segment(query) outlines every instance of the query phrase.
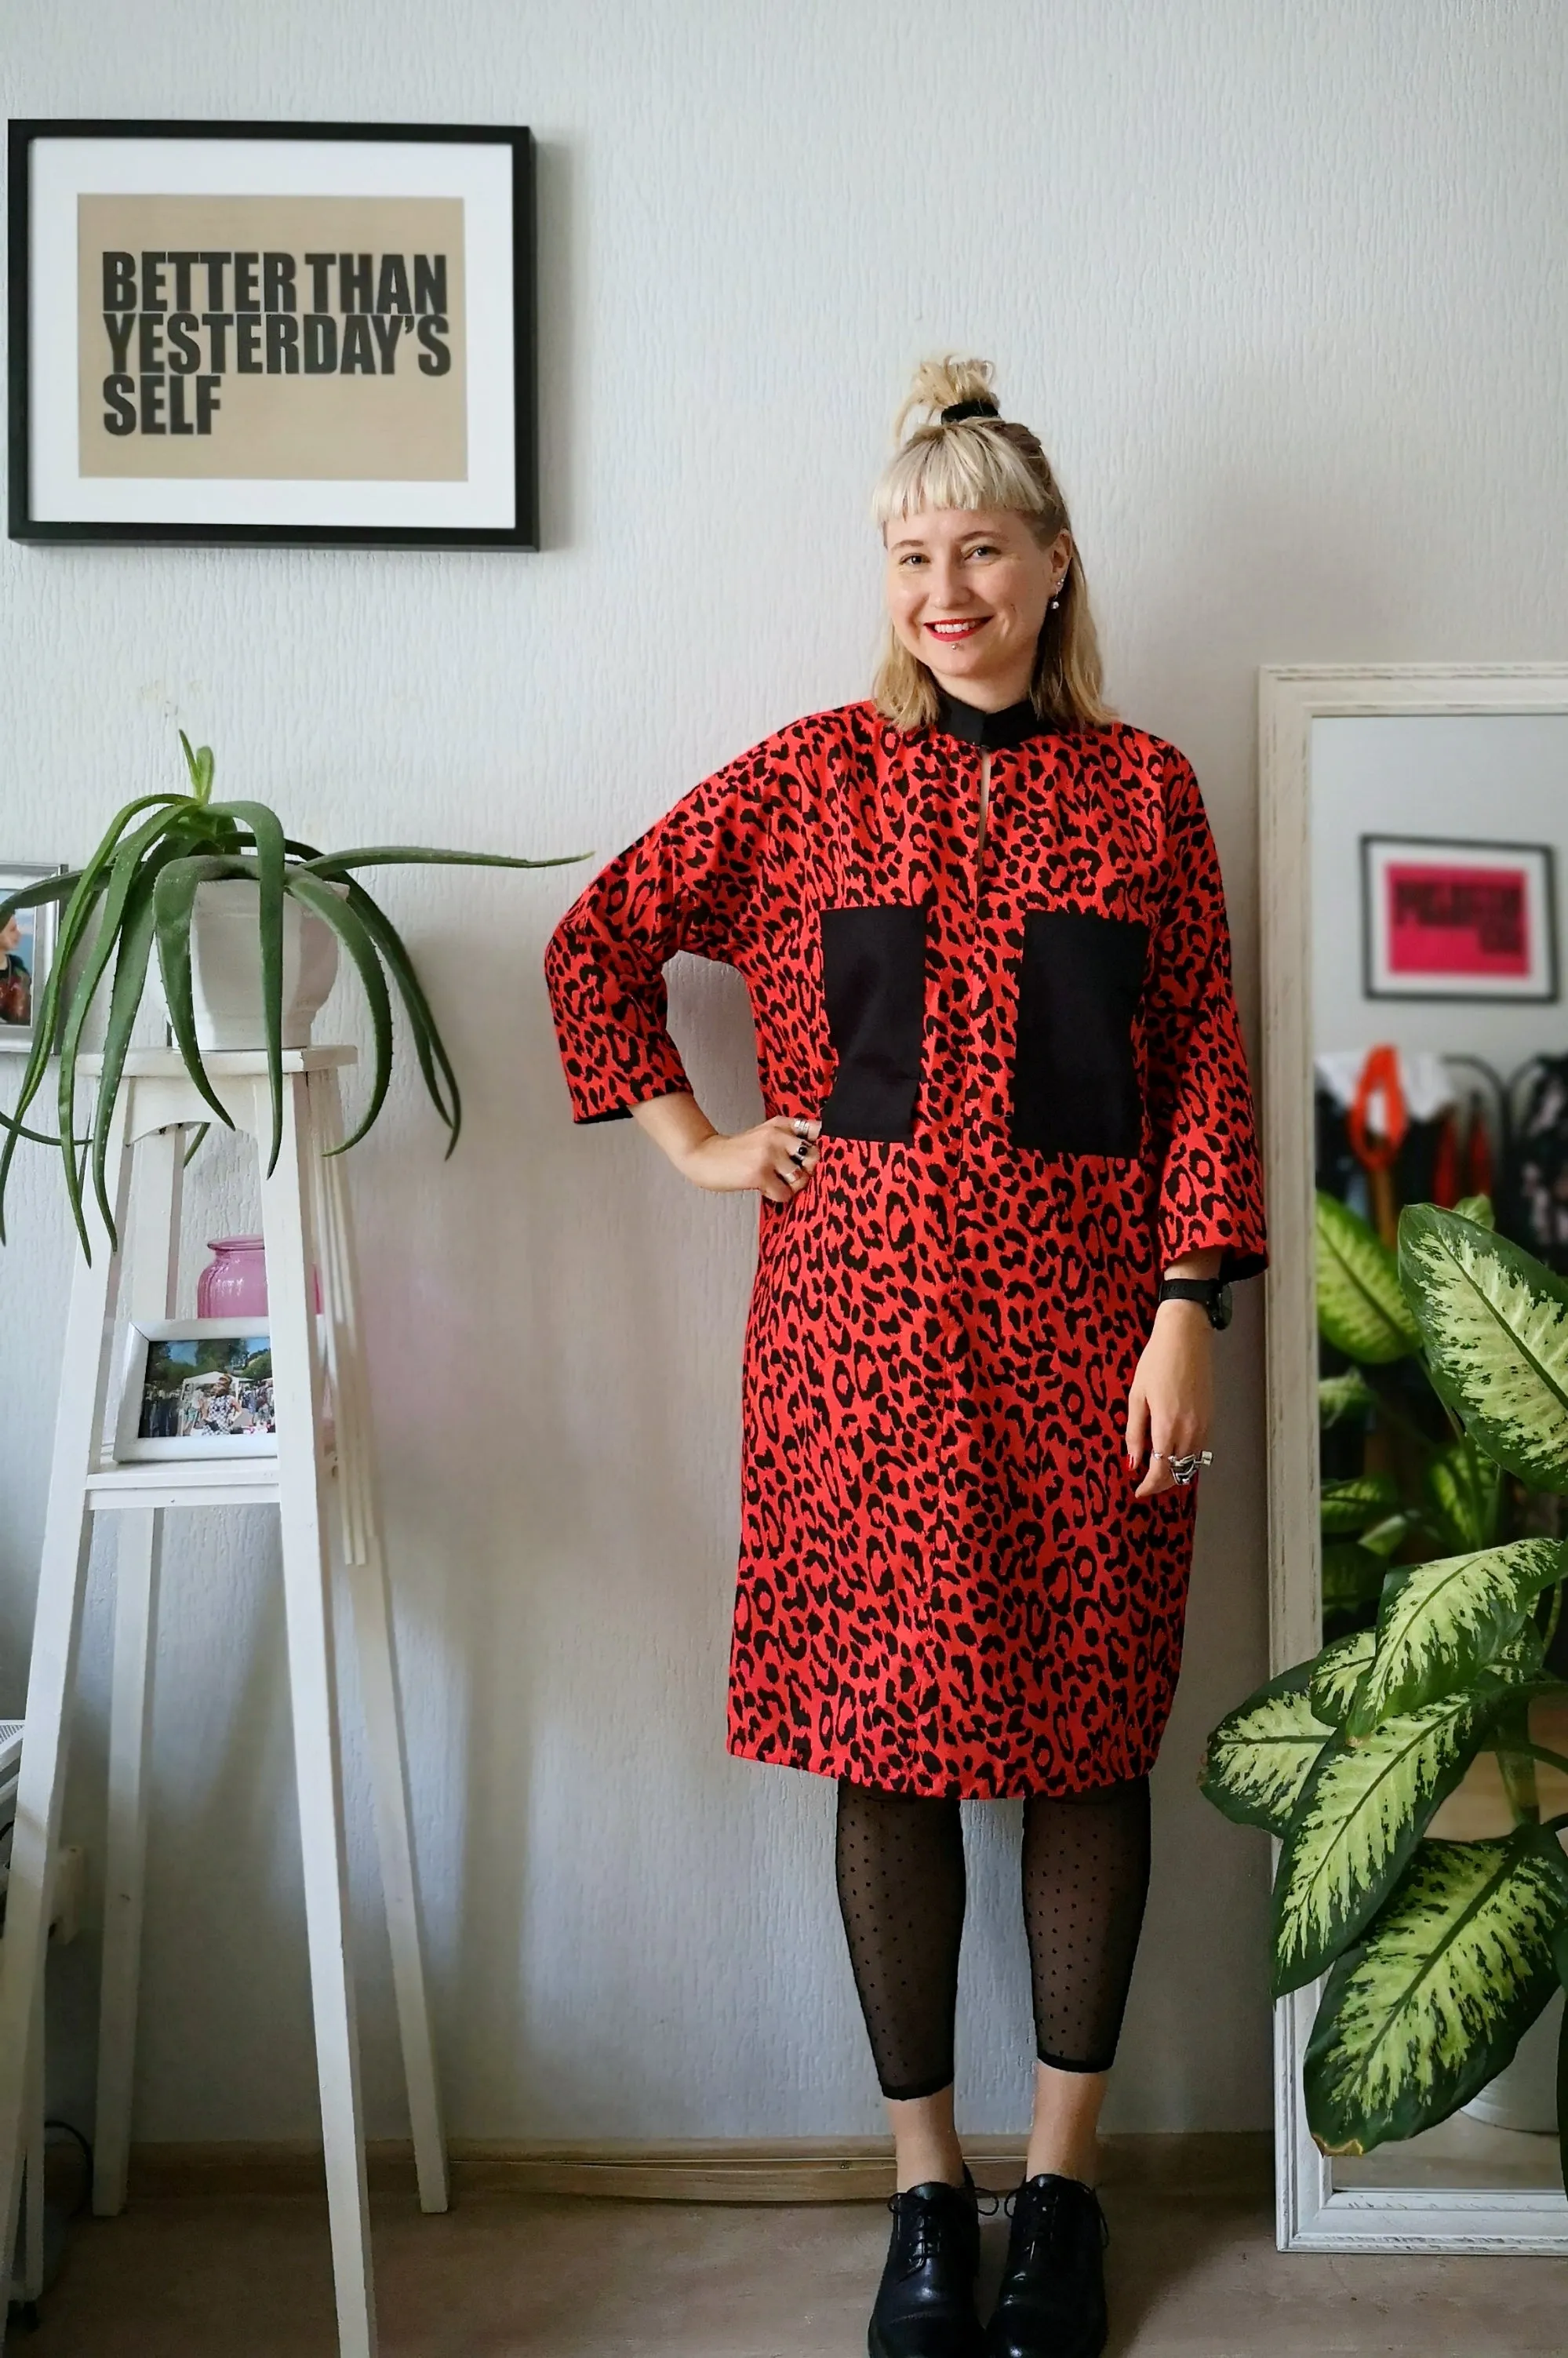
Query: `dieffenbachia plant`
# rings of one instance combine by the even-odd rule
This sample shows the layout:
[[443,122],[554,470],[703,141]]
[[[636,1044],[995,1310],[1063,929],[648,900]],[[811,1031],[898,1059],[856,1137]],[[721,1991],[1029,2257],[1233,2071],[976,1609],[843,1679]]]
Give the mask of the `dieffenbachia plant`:
[[[427,1090],[455,1146],[462,1115],[456,1076],[406,946],[389,918],[355,878],[354,871],[383,865],[435,863],[527,869],[566,864],[587,854],[544,860],[407,847],[363,847],[330,855],[288,837],[273,809],[254,800],[213,801],[213,750],[193,748],[179,731],[192,788],[141,796],[118,811],[86,865],[0,899],[0,929],[16,911],[63,902],[54,957],[34,1011],[32,1045],[0,1152],[0,1243],[5,1191],[16,1146],[23,1138],[60,1148],[70,1203],[84,1252],[92,1256],[82,1202],[88,1170],[110,1238],[115,1234],[105,1177],[110,1120],[155,945],[175,1044],[196,1088],[219,1120],[233,1124],[211,1084],[198,1044],[193,1001],[190,934],[198,891],[205,882],[244,878],[257,884],[264,1037],[271,1091],[272,1131],[267,1169],[274,1168],[281,1143],[284,910],[290,899],[330,925],[359,976],[372,1020],[373,1069],[369,1098],[359,1126],[335,1152],[359,1142],[375,1120],[388,1094],[393,1052],[392,985],[402,1003]],[[73,1127],[77,1066],[90,1010],[106,979],[110,984],[100,1072],[90,1130],[80,1137]],[[58,1056],[58,1136],[31,1130],[22,1121],[45,1081],[49,1057]]]
[[[1402,1384],[1401,1372],[1422,1350],[1422,1330],[1400,1283],[1397,1259],[1371,1228],[1342,1201],[1321,1191],[1316,1199],[1316,1304],[1320,1334],[1352,1366],[1319,1379],[1319,1413],[1325,1426],[1375,1424],[1385,1438],[1383,1468],[1322,1484],[1322,1607],[1329,1633],[1371,1613],[1391,1560],[1427,1546],[1445,1550],[1479,1550],[1509,1536],[1509,1506],[1496,1465],[1480,1454],[1470,1434],[1454,1432],[1424,1379]],[[1493,1217],[1487,1199],[1475,1196],[1456,1206],[1458,1214],[1490,1228]]]
[[[1352,1631],[1261,1688],[1214,1729],[1199,1776],[1206,1798],[1233,1821],[1265,1827],[1280,1840],[1272,1901],[1273,1995],[1279,1998],[1327,1974],[1303,2062],[1307,2123],[1324,2152],[1357,2155],[1433,2126],[1478,2093],[1506,2064],[1556,1987],[1568,1985],[1568,1862],[1558,1838],[1568,1813],[1542,1821],[1534,1786],[1537,1761],[1568,1773],[1568,1760],[1533,1740],[1532,1703],[1568,1692],[1542,1665],[1568,1569],[1568,1546],[1541,1536],[1479,1545],[1383,1573],[1376,1628]],[[1568,1284],[1491,1229],[1487,1206],[1466,1206],[1481,1218],[1415,1206],[1401,1215],[1394,1300],[1382,1270],[1357,1277],[1366,1328],[1389,1347],[1410,1334],[1492,1492],[1501,1467],[1535,1490],[1568,1491]],[[1497,1754],[1514,1823],[1511,1833],[1466,1842],[1429,1837],[1429,1821],[1484,1752]],[[1568,2186],[1568,2032],[1558,2060],[1564,2181]]]

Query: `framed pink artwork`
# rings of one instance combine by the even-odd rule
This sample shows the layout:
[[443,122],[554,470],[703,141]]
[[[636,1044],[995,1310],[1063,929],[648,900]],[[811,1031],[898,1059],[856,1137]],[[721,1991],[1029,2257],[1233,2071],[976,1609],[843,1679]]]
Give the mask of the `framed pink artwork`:
[[1361,838],[1364,994],[1371,999],[1508,1000],[1549,1002],[1559,998],[1553,850],[1551,846],[1461,840],[1366,836]]

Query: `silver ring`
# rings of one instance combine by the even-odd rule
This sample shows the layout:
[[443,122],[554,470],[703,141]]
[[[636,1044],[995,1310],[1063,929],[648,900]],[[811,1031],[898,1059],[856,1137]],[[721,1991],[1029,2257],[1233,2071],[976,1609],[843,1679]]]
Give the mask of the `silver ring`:
[[791,1151],[790,1161],[798,1166],[802,1164],[810,1150],[810,1140],[802,1136],[797,1145]]
[[791,1124],[796,1138],[806,1139],[809,1134],[809,1124],[805,1117],[794,1117]]
[[[1210,1451],[1169,1456],[1168,1461],[1173,1481],[1183,1487],[1190,1485],[1200,1469],[1212,1465],[1213,1456]],[[1162,1456],[1164,1453],[1152,1453]]]

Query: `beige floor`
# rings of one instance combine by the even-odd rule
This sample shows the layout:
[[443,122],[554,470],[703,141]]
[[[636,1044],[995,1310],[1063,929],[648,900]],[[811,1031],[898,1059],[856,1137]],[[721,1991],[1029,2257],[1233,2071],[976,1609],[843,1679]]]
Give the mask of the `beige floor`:
[[[867,2311],[885,2246],[888,2221],[881,2206],[748,2207],[468,2196],[445,2218],[423,2219],[405,2197],[373,2197],[383,2358],[861,2358]],[[1269,2190],[1260,2183],[1184,2196],[1169,2186],[1108,2185],[1114,2358],[1431,2358],[1439,2352],[1497,2358],[1568,2351],[1568,2260],[1281,2255],[1273,2249]],[[15,2348],[55,2358],[330,2358],[334,2348],[324,2209],[308,2198],[144,2199],[116,2221],[79,2221],[37,2337],[15,2336]],[[1002,2222],[988,2222],[988,2285],[1000,2264]]]

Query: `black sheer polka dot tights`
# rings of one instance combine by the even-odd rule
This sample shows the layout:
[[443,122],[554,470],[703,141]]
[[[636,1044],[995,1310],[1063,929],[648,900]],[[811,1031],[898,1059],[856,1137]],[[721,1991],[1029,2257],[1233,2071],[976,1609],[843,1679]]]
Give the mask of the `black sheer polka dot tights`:
[[[835,1872],[852,1967],[882,2093],[898,2100],[933,2094],[952,2082],[958,1957],[967,1894],[959,1802],[883,1792],[845,1779],[838,1784]],[[1024,1806],[1022,1877],[1038,2054],[1057,2068],[1092,2072],[1108,2069],[1115,2053],[1146,1902],[1150,1866],[1150,1793],[1146,1776],[1068,1797],[1030,1796]]]

